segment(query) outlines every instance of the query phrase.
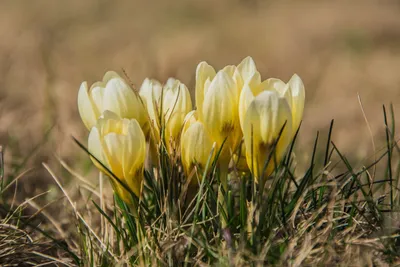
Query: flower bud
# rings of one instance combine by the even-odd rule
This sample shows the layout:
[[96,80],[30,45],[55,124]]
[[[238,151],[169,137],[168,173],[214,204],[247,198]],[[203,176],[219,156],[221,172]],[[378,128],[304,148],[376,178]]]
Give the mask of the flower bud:
[[143,82],[139,91],[139,94],[143,100],[143,101],[146,106],[150,120],[150,122],[157,132],[159,131],[160,123],[160,109],[162,90],[162,86],[160,82],[156,80],[152,79],[146,78]]
[[184,84],[177,80],[170,78],[167,82],[163,89],[162,110],[163,114],[162,118],[162,122],[165,130],[165,140],[168,151],[172,152],[172,149],[175,148],[178,143],[179,145],[179,140],[183,125],[185,117],[192,109],[192,104],[190,96],[188,89]]
[[[290,107],[285,98],[279,97],[278,93],[274,91],[264,91],[254,98],[247,110],[244,122],[244,137],[246,149],[246,157],[248,165],[256,180],[263,175],[264,167],[271,154],[271,157],[265,170],[265,175],[270,175],[276,167],[275,162],[279,163],[284,155],[291,140],[292,132],[292,119]],[[283,133],[279,136],[281,129]],[[274,146],[277,141],[275,149]]]
[[[106,110],[98,120],[96,125],[91,129],[88,140],[88,148],[92,155],[104,165],[110,171],[124,183],[139,197],[140,191],[143,178],[143,171],[146,153],[146,142],[144,134],[137,120],[133,119],[122,119],[114,113]],[[111,179],[115,190],[125,201],[129,202],[129,193],[116,181]],[[111,174],[100,165],[97,161],[92,158],[92,160],[99,169],[111,177]]]
[[239,102],[239,110],[240,124],[243,131],[243,126],[247,109],[250,104],[256,96],[265,91],[275,91],[281,96],[279,97],[284,97],[287,101],[291,110],[292,118],[292,138],[297,130],[299,126],[302,119],[304,107],[305,97],[305,92],[303,83],[299,76],[294,74],[287,84],[279,79],[273,78],[268,79],[257,85],[257,83],[245,84],[241,92]]

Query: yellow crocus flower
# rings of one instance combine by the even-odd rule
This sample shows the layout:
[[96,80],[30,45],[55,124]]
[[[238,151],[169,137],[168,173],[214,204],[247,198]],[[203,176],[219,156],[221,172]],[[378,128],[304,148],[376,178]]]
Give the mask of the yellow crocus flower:
[[291,141],[292,131],[292,117],[290,107],[285,98],[279,96],[278,92],[272,91],[264,91],[255,97],[248,107],[245,117],[244,124],[244,137],[246,149],[246,155],[247,163],[256,180],[258,180],[263,174],[264,166],[270,154],[282,128],[284,126],[283,131],[276,146],[275,152],[272,156],[266,168],[265,175],[270,175],[276,167],[275,162],[279,163]]
[[240,126],[239,113],[238,109],[240,93],[244,84],[255,84],[260,83],[260,75],[252,58],[247,56],[238,66],[228,65],[216,73],[215,69],[206,62],[202,62],[197,66],[196,73],[196,104],[199,118],[204,124],[212,139],[220,146],[227,137],[227,141],[224,146],[224,150],[221,156],[225,162],[230,160],[230,151],[235,151],[242,137],[242,132]]
[[[143,178],[143,172],[146,153],[146,142],[144,134],[139,124],[136,119],[122,119],[116,114],[110,111],[105,111],[98,120],[95,126],[91,129],[88,140],[88,150],[110,171],[124,183],[139,197]],[[124,201],[130,202],[129,193],[116,181],[111,178],[114,188]],[[99,169],[108,175],[111,176],[97,161],[92,158],[92,160]]]
[[104,111],[108,110],[113,112],[122,118],[132,119],[136,119],[146,134],[148,130],[148,117],[144,106],[139,96],[116,72],[109,71],[103,76],[103,81],[94,83],[89,89],[87,82],[83,82],[80,87],[78,94],[78,107],[80,115],[85,125],[89,130],[95,125],[97,120]]
[[295,73],[291,78],[287,84],[279,79],[273,78],[268,79],[260,83],[254,82],[249,84],[249,83],[244,84],[240,97],[239,102],[239,111],[240,123],[243,131],[245,116],[247,109],[256,96],[265,91],[274,91],[278,92],[280,96],[286,98],[287,101],[291,110],[292,118],[292,128],[293,130],[292,137],[296,132],[299,126],[303,116],[304,105],[305,99],[305,92],[304,85],[300,77]]

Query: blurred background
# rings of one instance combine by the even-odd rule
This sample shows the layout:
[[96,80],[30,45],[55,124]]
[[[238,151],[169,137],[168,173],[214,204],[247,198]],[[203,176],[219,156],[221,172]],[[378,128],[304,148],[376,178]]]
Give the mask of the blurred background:
[[204,59],[218,69],[228,64],[237,64],[248,55],[253,57],[264,78],[276,77],[286,81],[295,73],[300,75],[306,86],[306,107],[298,147],[306,155],[311,154],[313,142],[317,131],[327,132],[331,119],[336,119],[333,140],[343,152],[353,158],[361,158],[373,153],[371,139],[358,99],[359,94],[378,148],[384,133],[382,105],[393,103],[396,110],[400,110],[400,5],[398,1],[285,1],[279,2],[251,0],[144,1],[78,0],[59,1],[49,0],[26,1],[4,0],[0,2],[0,142],[6,149],[7,172],[11,172],[29,166],[40,167],[41,162],[51,162],[55,169],[59,167],[55,154],[84,174],[90,169],[91,164],[86,155],[71,139],[72,134],[86,144],[87,132],[79,117],[76,101],[78,89],[82,81],[99,81],[107,70],[124,71],[138,88],[146,76],[165,81],[170,76],[176,77],[193,89],[195,68]]

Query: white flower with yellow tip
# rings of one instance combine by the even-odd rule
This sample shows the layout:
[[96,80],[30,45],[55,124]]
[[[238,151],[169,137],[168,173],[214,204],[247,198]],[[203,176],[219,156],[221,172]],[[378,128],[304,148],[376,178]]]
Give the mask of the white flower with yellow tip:
[[[264,91],[255,97],[248,107],[245,117],[243,126],[244,130],[244,138],[246,149],[246,155],[247,163],[256,180],[257,180],[263,175],[270,175],[276,167],[275,162],[279,163],[284,155],[289,144],[290,144],[292,135],[292,117],[290,107],[286,99],[282,97],[275,91]],[[271,154],[271,157],[265,170],[263,174],[264,166]],[[281,129],[283,133],[279,136]],[[277,142],[275,149],[273,149],[276,142]]]
[[[98,160],[110,171],[124,183],[139,197],[140,191],[143,178],[143,172],[146,153],[146,142],[144,134],[139,124],[136,119],[123,119],[111,111],[105,111],[98,120],[95,126],[91,129],[88,140],[88,148],[90,153]],[[129,193],[116,181],[111,178],[114,188],[117,192],[125,201],[129,202]],[[111,176],[93,157],[92,160],[97,167],[108,175]]]
[[139,95],[128,85],[124,79],[119,76],[116,72],[109,71],[103,76],[103,81],[94,83],[89,89],[86,81],[82,83],[78,93],[78,107],[80,115],[86,127],[90,130],[95,125],[97,120],[104,111],[108,110],[113,112],[122,118],[132,119],[136,119],[146,134],[148,130],[148,118],[147,113]]

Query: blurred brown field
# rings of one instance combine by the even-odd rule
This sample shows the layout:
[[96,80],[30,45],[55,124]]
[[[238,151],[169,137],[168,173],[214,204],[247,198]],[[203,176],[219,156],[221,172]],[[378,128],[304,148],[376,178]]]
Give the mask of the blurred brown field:
[[[393,103],[396,110],[400,110],[400,4],[396,1],[284,1],[280,2],[251,0],[147,1],[70,0],[66,1],[44,0],[33,1],[3,0],[0,4],[0,143],[6,147],[6,161],[10,165],[22,162],[30,154],[29,165],[37,165],[44,161],[55,161],[54,153],[76,166],[90,166],[87,157],[72,141],[71,134],[85,143],[87,133],[79,117],[76,100],[79,84],[86,79],[90,83],[101,79],[106,70],[125,71],[137,89],[145,77],[152,77],[164,81],[170,76],[176,77],[193,89],[196,65],[204,59],[219,69],[228,64],[236,64],[248,54],[254,58],[264,78],[275,77],[287,81],[294,72],[301,76],[306,86],[306,106],[299,144],[309,145],[301,147],[308,155],[317,130],[325,132],[333,118],[336,122],[333,139],[340,149],[356,158],[373,153],[370,136],[358,100],[359,93],[373,134],[378,140],[385,135],[381,104]],[[400,115],[396,114],[399,125]],[[45,133],[51,128],[50,135]]]

